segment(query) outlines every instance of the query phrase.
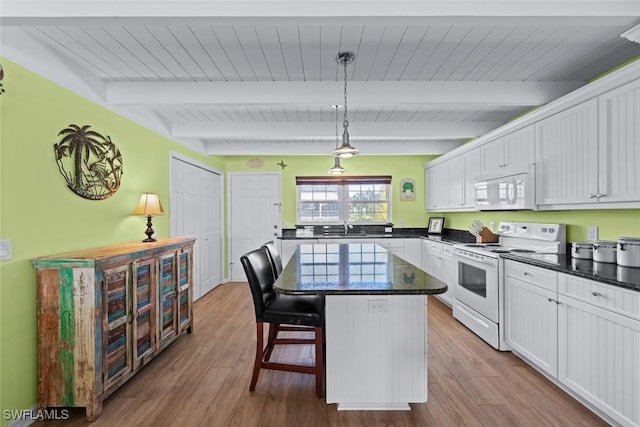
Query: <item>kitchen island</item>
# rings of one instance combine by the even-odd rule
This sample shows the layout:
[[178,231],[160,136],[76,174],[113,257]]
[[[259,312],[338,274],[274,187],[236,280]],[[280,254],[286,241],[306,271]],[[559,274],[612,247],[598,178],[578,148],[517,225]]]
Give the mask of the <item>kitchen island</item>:
[[339,410],[410,410],[409,403],[427,402],[427,295],[443,293],[447,290],[447,285],[380,246],[372,243],[359,243],[339,244],[301,244],[274,285],[277,292],[289,294],[326,294],[325,315],[326,355],[326,403],[337,403]]

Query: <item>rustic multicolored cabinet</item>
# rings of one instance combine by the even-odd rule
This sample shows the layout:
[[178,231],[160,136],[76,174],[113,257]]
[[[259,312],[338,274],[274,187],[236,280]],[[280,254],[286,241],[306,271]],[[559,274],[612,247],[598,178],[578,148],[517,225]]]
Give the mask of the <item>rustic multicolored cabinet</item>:
[[195,238],[175,238],[149,243],[137,242],[73,252],[33,259],[38,279],[38,406],[43,410],[48,407],[85,407],[87,419],[91,422],[101,415],[103,400],[107,397],[181,334],[191,333],[193,325],[193,247]]

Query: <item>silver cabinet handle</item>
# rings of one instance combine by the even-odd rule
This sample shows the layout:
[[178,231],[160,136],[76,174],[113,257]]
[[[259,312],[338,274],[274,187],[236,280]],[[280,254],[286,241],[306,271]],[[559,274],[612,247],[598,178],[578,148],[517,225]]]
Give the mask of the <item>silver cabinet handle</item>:
[[592,294],[592,296],[596,297],[602,295],[596,291],[593,291]]
[[597,195],[595,194],[590,194],[589,193],[588,198],[592,199],[597,197]]
[[528,272],[524,272],[523,274],[524,276],[528,276],[531,274]]
[[548,302],[554,302],[554,299],[550,298],[548,298]]
[[597,198],[605,197],[607,195],[605,194],[598,193],[594,196]]

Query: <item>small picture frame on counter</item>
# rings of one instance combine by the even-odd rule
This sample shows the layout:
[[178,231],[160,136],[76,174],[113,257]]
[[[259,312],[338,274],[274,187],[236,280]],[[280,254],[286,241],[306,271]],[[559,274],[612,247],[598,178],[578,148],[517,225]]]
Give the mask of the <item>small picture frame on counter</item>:
[[441,234],[443,230],[445,218],[443,217],[430,217],[428,221],[428,230],[427,230],[429,234]]

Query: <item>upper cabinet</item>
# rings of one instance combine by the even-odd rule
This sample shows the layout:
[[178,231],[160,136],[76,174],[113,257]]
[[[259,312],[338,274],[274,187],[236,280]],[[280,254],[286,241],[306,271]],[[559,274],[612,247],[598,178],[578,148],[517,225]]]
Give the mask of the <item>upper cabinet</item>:
[[535,145],[536,163],[536,201],[538,205],[551,205],[585,203],[595,199],[597,191],[597,153],[598,107],[597,100],[593,99],[570,108],[536,123],[536,141]]
[[636,202],[640,201],[640,147],[640,79],[602,95],[598,98],[599,104],[599,149],[598,154],[599,182],[596,200],[601,203],[606,202]]
[[640,173],[637,167],[640,161],[640,104],[640,80],[636,80],[536,123],[536,202],[543,209],[639,207],[640,203]]
[[640,94],[640,61],[582,88],[496,131],[444,156],[425,166],[427,183],[426,188],[427,211],[454,211],[475,209],[473,180],[480,175],[485,178],[512,175],[528,171],[531,164],[535,164],[535,205],[541,210],[640,208]]
[[480,173],[483,175],[509,175],[521,172],[526,169],[529,164],[534,162],[534,130],[533,126],[528,126],[480,146]]
[[448,162],[436,165],[425,170],[426,188],[426,210],[440,210],[449,208],[450,203],[449,198],[449,165]]
[[473,191],[473,179],[480,174],[479,151],[477,148],[450,159],[446,162],[427,168],[425,172],[426,176],[426,209],[429,211],[440,211],[471,210],[475,208],[475,203]]

